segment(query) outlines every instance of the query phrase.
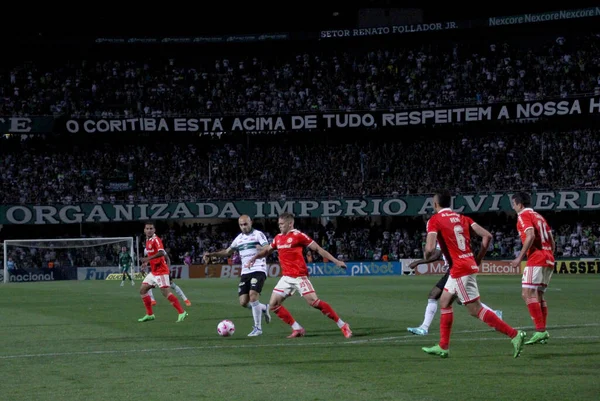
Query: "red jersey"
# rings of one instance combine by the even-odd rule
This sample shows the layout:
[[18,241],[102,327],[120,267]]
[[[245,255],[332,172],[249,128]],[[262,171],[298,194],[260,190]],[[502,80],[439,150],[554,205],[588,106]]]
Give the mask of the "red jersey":
[[433,215],[427,224],[427,233],[436,233],[438,242],[442,252],[446,259],[449,266],[449,270],[451,278],[457,278],[468,275],[478,273],[479,270],[473,254],[471,246],[470,231],[471,226],[476,223],[471,218],[452,211],[450,208],[446,208]]
[[530,208],[525,208],[518,214],[517,227],[522,243],[525,243],[526,237],[526,230],[530,229],[534,229],[534,239],[532,244],[527,253],[527,265],[532,267],[536,266],[554,268],[555,259],[552,250],[552,244],[550,240],[551,230],[544,217]]
[[278,251],[283,276],[294,277],[301,277],[309,275],[307,266],[303,254],[303,249],[311,244],[313,241],[310,237],[296,229],[294,229],[284,235],[280,234],[276,235],[271,244],[272,248]]
[[[152,274],[157,275],[166,275],[170,274],[169,268],[167,264],[164,256],[149,260],[150,265]],[[164,248],[161,240],[158,236],[154,235],[151,238],[146,240],[146,244],[145,249],[148,257],[151,257],[157,254],[160,250],[164,250]]]

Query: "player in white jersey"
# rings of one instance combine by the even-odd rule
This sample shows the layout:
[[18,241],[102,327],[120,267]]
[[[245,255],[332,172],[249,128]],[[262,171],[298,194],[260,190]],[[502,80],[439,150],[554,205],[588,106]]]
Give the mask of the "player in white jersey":
[[245,267],[250,259],[254,256],[265,246],[269,244],[264,233],[258,230],[252,228],[252,221],[250,217],[246,215],[241,215],[238,220],[241,232],[234,240],[227,249],[214,252],[204,253],[203,258],[206,264],[211,257],[224,257],[232,255],[236,250],[239,254],[242,261],[242,269],[238,291],[240,306],[252,309],[252,313],[254,320],[254,326],[252,331],[248,336],[258,336],[262,334],[262,327],[261,323],[263,314],[264,315],[266,323],[270,323],[271,319],[269,312],[269,305],[259,303],[259,297],[267,277],[267,266],[265,258],[257,259],[251,267]]
[[[449,276],[449,264],[442,252],[438,242],[435,250],[429,259],[422,259],[414,261],[409,265],[409,269],[414,269],[421,264],[431,263],[440,260],[444,260],[444,265],[443,269],[445,273],[431,290],[428,297],[428,301],[423,321],[421,325],[417,327],[408,327],[407,330],[416,335],[428,335],[428,330],[437,311],[439,298],[440,298]],[[502,311],[498,310],[493,311],[502,319]],[[482,304],[483,307],[494,310],[483,304]]]

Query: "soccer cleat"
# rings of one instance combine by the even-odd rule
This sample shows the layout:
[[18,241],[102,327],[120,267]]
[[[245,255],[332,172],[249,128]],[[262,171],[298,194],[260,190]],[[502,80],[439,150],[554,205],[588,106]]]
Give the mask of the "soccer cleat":
[[131,284],[133,287],[135,284],[135,283],[132,279]]
[[155,315],[153,314],[151,315],[146,315],[138,320],[138,322],[144,322],[148,321],[155,320]]
[[445,350],[440,347],[439,345],[436,345],[432,347],[422,347],[422,350],[427,353],[431,355],[434,355],[439,356],[442,358],[448,358],[449,354],[449,350]]
[[428,330],[420,327],[412,328],[408,327],[407,330],[409,332],[416,335],[422,335],[420,336],[428,335]]
[[184,301],[187,306],[191,306],[191,301],[188,300],[190,299]]
[[120,285],[122,288],[124,285],[124,281],[122,281]]
[[352,332],[348,323],[346,323],[340,328],[345,338],[351,338],[352,336]]
[[513,357],[516,358],[520,355],[526,338],[526,332],[521,330],[518,330],[517,335],[511,341],[513,345],[514,349]]
[[253,326],[253,328],[252,332],[248,334],[248,337],[260,336],[263,333],[261,329],[257,329],[259,328]]
[[157,305],[157,303],[154,299],[151,303],[151,306],[153,306]]
[[185,310],[184,312],[178,315],[178,318],[177,323],[184,321],[185,319],[188,315],[188,314]]
[[293,330],[293,332],[288,336],[286,337],[288,338],[303,337],[305,334],[305,330],[306,329],[302,328],[298,330]]
[[266,305],[266,307],[265,311],[262,312],[265,319],[265,321],[268,325],[271,321],[271,316],[269,312],[269,305]]
[[550,337],[549,332],[546,331],[542,332],[536,332],[531,338],[531,339],[526,342],[525,341],[525,345],[530,345],[539,343],[541,344],[545,344],[549,338]]

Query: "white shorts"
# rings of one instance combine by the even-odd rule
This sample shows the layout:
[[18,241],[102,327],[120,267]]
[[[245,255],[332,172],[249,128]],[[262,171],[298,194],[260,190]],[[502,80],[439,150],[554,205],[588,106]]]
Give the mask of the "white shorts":
[[523,273],[522,278],[522,288],[538,289],[538,291],[545,292],[548,285],[553,274],[553,267],[526,266]]
[[443,290],[446,291],[453,295],[457,295],[458,298],[462,304],[466,304],[474,302],[478,300],[480,296],[476,279],[476,275],[467,275],[459,278],[455,278],[449,277]]
[[297,291],[299,291],[300,295],[303,296],[316,292],[307,276],[300,277],[296,277],[282,276],[273,290],[273,293],[286,297],[293,295]]
[[144,279],[142,283],[147,284],[153,287],[165,288],[170,287],[170,281],[169,274],[161,275],[155,275],[151,273],[148,273]]

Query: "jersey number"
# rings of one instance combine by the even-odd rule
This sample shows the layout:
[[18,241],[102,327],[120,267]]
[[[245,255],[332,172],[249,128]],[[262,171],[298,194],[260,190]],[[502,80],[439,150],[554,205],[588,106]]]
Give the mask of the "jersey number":
[[540,232],[541,238],[543,243],[547,243],[549,241],[548,228],[545,222],[538,220],[538,227]]
[[454,226],[454,231],[458,247],[461,251],[465,251],[466,249],[466,240],[464,236],[463,235],[463,228],[460,226]]

